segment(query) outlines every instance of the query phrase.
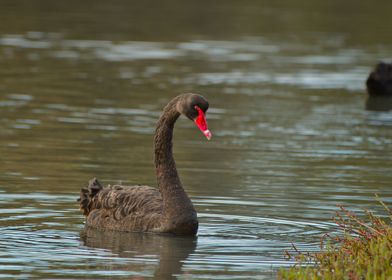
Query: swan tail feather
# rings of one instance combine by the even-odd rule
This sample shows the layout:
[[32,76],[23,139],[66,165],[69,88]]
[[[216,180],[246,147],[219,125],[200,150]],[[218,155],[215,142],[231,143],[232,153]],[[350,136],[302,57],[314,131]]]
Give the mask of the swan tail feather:
[[96,178],[92,178],[88,183],[88,186],[81,189],[80,194],[80,199],[79,197],[78,201],[80,204],[80,209],[86,217],[88,215],[91,209],[92,202],[93,198],[104,188],[102,186]]

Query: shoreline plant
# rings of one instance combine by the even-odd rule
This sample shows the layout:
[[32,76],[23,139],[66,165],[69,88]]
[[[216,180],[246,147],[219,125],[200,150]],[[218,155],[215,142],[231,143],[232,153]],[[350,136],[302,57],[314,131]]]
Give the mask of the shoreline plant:
[[360,216],[340,205],[333,220],[343,233],[335,235],[327,234],[321,238],[320,252],[301,252],[293,243],[293,250],[290,252],[286,251],[286,257],[297,262],[294,266],[288,269],[283,269],[278,272],[278,280],[286,279],[291,280],[307,279],[318,280],[336,280],[340,279],[349,280],[392,280],[392,210],[376,195],[378,201],[386,211],[387,215],[383,216],[376,215],[368,210],[363,210],[364,214]]

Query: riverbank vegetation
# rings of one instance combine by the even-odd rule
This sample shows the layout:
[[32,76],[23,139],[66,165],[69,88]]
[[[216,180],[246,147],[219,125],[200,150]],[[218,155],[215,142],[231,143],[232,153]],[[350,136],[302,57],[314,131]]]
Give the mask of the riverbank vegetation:
[[317,279],[330,280],[342,279],[353,280],[372,279],[383,280],[392,279],[392,212],[389,207],[377,197],[378,201],[386,211],[386,215],[379,216],[365,209],[363,215],[358,215],[341,206],[333,220],[342,231],[342,234],[333,235],[328,233],[321,239],[320,252],[302,252],[293,245],[293,250],[290,252],[286,252],[287,257],[296,261],[296,265],[287,270],[281,270],[278,275],[278,279],[287,279],[291,280],[306,279],[319,280]]

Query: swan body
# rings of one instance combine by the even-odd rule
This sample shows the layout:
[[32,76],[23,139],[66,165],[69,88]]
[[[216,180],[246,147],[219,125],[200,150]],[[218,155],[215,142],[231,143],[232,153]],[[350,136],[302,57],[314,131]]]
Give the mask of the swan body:
[[172,152],[172,140],[174,124],[178,118],[182,114],[194,121],[199,128],[207,138],[211,139],[211,133],[208,128],[205,118],[205,114],[209,105],[206,99],[200,95],[190,93],[177,96],[168,103],[158,121],[154,139],[155,165],[158,189],[148,186],[124,186],[116,185],[103,187],[96,178],[91,179],[87,187],[81,189],[79,201],[81,209],[86,217],[86,226],[99,229],[124,231],[168,233],[187,235],[196,235],[198,227],[197,213],[180,182]]

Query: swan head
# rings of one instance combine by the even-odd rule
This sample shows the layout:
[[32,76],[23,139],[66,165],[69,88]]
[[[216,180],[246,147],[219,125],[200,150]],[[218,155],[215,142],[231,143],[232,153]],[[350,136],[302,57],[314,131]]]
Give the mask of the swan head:
[[180,113],[188,118],[193,121],[200,130],[206,137],[209,141],[213,135],[208,128],[206,117],[206,113],[208,109],[209,105],[208,101],[202,96],[198,94],[188,93],[190,94],[184,94],[177,104],[177,109]]

